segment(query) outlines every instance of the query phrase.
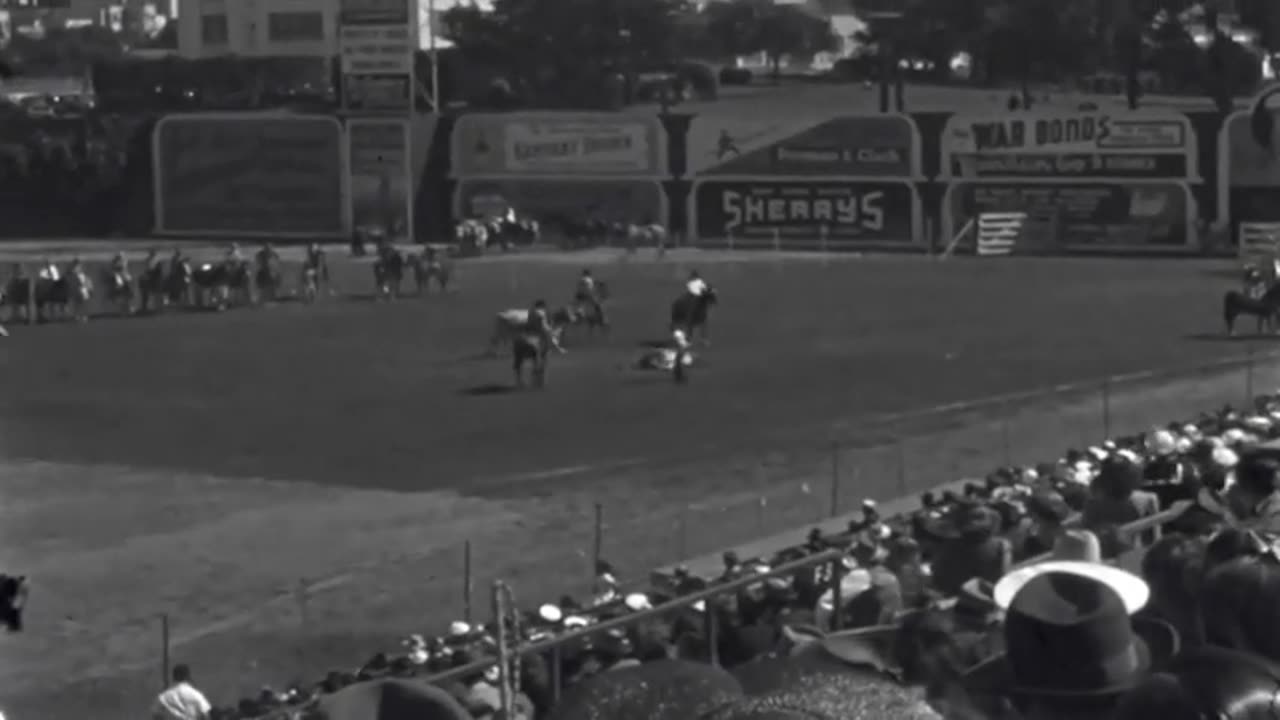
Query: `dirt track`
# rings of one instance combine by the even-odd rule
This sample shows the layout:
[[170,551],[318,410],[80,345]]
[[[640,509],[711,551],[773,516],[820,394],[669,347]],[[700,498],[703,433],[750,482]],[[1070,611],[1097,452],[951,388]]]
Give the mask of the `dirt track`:
[[[220,698],[350,663],[410,631],[432,631],[460,612],[460,539],[472,538],[480,608],[487,578],[508,576],[528,603],[584,588],[593,504],[606,507],[605,554],[636,578],[653,565],[809,520],[826,510],[833,465],[830,441],[846,444],[835,467],[845,508],[864,496],[892,497],[1011,459],[1038,460],[1100,437],[1103,413],[1100,398],[1063,395],[1015,415],[1012,401],[964,406],[964,401],[1125,371],[1189,364],[1244,352],[1245,344],[1212,342],[1219,265],[1185,262],[1012,261],[939,263],[906,258],[719,264],[701,256],[664,265],[610,264],[598,270],[618,292],[616,336],[572,349],[544,395],[469,396],[463,389],[506,382],[506,364],[465,362],[493,309],[567,295],[576,269],[560,263],[482,263],[464,267],[459,295],[381,307],[361,302],[17,330],[0,355],[0,449],[13,460],[0,478],[1,567],[25,570],[39,581],[29,631],[0,647],[0,679],[17,691],[0,699],[6,712],[19,717],[82,718],[86,708],[118,707],[133,716],[156,682],[157,615],[171,612],[179,651]],[[616,369],[654,329],[683,269],[696,262],[726,294],[707,368],[683,394],[661,378],[625,377]],[[1112,427],[1133,429],[1244,396],[1247,380],[1241,372],[1200,376],[1111,396]],[[943,430],[949,432],[874,453],[846,448]],[[1276,373],[1259,367],[1252,381],[1258,389],[1277,382]],[[291,593],[300,577],[313,585],[303,603]],[[913,410],[958,403],[948,414],[911,414]],[[355,289],[363,269],[343,280]]]

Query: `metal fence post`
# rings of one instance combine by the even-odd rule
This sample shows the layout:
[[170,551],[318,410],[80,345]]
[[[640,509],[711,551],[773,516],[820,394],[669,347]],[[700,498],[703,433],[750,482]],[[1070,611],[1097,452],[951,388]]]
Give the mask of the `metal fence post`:
[[26,306],[27,324],[33,326],[37,324],[37,309],[36,296],[37,284],[36,280],[37,276],[37,272],[27,272],[24,265],[24,274],[27,278],[27,299]]
[[592,567],[591,571],[592,575],[591,587],[593,595],[599,592],[598,571],[603,558],[604,511],[602,503],[597,502],[594,506],[594,523],[593,534]]
[[718,597],[716,598],[708,598],[704,603],[704,627],[707,644],[707,657],[708,663],[714,666],[719,666],[718,645],[718,620],[716,616],[716,611],[718,604]]
[[1255,372],[1255,348],[1254,344],[1251,340],[1247,345],[1246,352],[1245,401],[1245,407],[1250,409],[1253,405],[1255,396],[1254,388]]
[[472,550],[471,540],[465,540],[463,550],[463,586],[464,618],[468,624],[472,624],[474,616],[473,601],[474,584]]
[[162,677],[161,688],[166,688],[169,684],[171,675],[170,642],[170,629],[169,618],[167,614],[161,614],[161,645]]
[[1110,377],[1103,379],[1102,390],[1102,416],[1103,432],[1102,439],[1106,440],[1112,437],[1111,381]]
[[832,443],[829,511],[828,516],[835,517],[839,514],[840,500],[840,457],[841,453],[839,443]]
[[904,439],[899,438],[895,444],[897,452],[897,469],[898,489],[901,495],[905,496],[908,492],[907,461],[907,454]]

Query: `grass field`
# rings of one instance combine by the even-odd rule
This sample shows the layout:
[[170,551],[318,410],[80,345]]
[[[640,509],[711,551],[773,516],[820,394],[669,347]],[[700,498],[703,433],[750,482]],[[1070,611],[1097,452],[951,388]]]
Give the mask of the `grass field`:
[[[1098,438],[1097,398],[1078,393],[1024,407],[966,402],[1114,374],[1214,361],[1246,352],[1244,342],[1219,342],[1218,295],[1233,282],[1217,262],[1075,260],[935,261],[918,258],[739,258],[684,250],[666,262],[620,261],[610,253],[486,260],[462,264],[457,293],[384,305],[362,300],[21,329],[0,347],[0,568],[36,579],[28,630],[0,642],[0,708],[16,718],[135,718],[158,681],[159,615],[172,616],[176,660],[194,662],[201,683],[220,699],[353,663],[411,631],[432,631],[461,614],[461,542],[471,539],[478,578],[508,577],[529,604],[586,586],[594,503],[605,505],[606,555],[634,579],[659,563],[811,520],[822,510],[833,442],[864,444],[933,433],[885,456],[848,450],[836,469],[848,507],[864,496],[888,497],[991,467],[1008,448],[1027,461]],[[478,359],[495,310],[569,298],[579,267],[589,264],[613,287],[615,332],[608,339],[569,338],[570,354],[553,359],[549,387],[540,393],[487,391],[511,383],[507,361]],[[662,336],[668,303],[695,266],[722,291],[712,344],[688,387],[625,370],[643,342]],[[1115,425],[1160,421],[1245,395],[1240,373],[1210,372],[1114,392]],[[339,270],[343,290],[368,290],[366,265]],[[1261,387],[1277,378],[1259,367],[1249,381]],[[487,614],[484,592],[477,590],[477,615]],[[950,414],[925,412],[952,403]]]

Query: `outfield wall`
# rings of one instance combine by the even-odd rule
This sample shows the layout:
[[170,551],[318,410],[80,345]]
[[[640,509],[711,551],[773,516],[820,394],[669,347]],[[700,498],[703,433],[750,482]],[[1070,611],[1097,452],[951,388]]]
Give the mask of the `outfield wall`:
[[[348,123],[321,116],[282,115],[265,124],[261,113],[166,116],[152,130],[154,229],[160,235],[340,237],[362,223],[356,217],[391,218],[384,206],[407,207],[415,228],[419,239],[439,239],[462,217],[489,215],[509,206],[552,227],[589,219],[664,223],[692,245],[792,249],[930,251],[944,247],[981,213],[1026,212],[1015,254],[1200,254],[1215,245],[1203,230],[1214,222],[1233,238],[1240,221],[1280,221],[1280,162],[1259,141],[1247,112],[1227,117],[1158,107],[1144,110],[1051,108],[1024,112],[853,114],[839,108],[785,109],[769,116],[725,113],[713,106],[701,114],[533,112],[422,118],[399,142],[357,149]],[[284,157],[279,139],[236,130],[251,127],[285,129],[295,161]],[[967,238],[957,249],[969,251],[976,244]]]

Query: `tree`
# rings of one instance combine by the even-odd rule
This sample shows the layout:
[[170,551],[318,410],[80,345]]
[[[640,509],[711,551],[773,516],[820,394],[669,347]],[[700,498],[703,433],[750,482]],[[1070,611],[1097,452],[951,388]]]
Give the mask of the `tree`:
[[834,49],[837,41],[829,20],[821,11],[799,4],[777,4],[769,0],[735,0],[725,3],[713,3],[707,7],[707,34],[722,55],[735,56],[759,52],[764,53],[776,78],[779,73],[782,57],[789,55],[809,55]]
[[601,3],[596,0],[495,0],[492,12],[484,12],[472,6],[459,6],[444,13],[443,32],[467,58],[498,67],[511,83],[515,92],[534,100],[581,99],[584,93],[600,93],[610,76],[629,76],[641,69],[665,64],[675,59],[676,20],[684,10],[684,0],[613,0]]
[[14,66],[29,74],[80,74],[95,63],[117,59],[123,56],[124,50],[118,38],[108,29],[98,26],[87,26],[79,28],[52,28],[39,38],[18,35],[13,38],[8,50]]

